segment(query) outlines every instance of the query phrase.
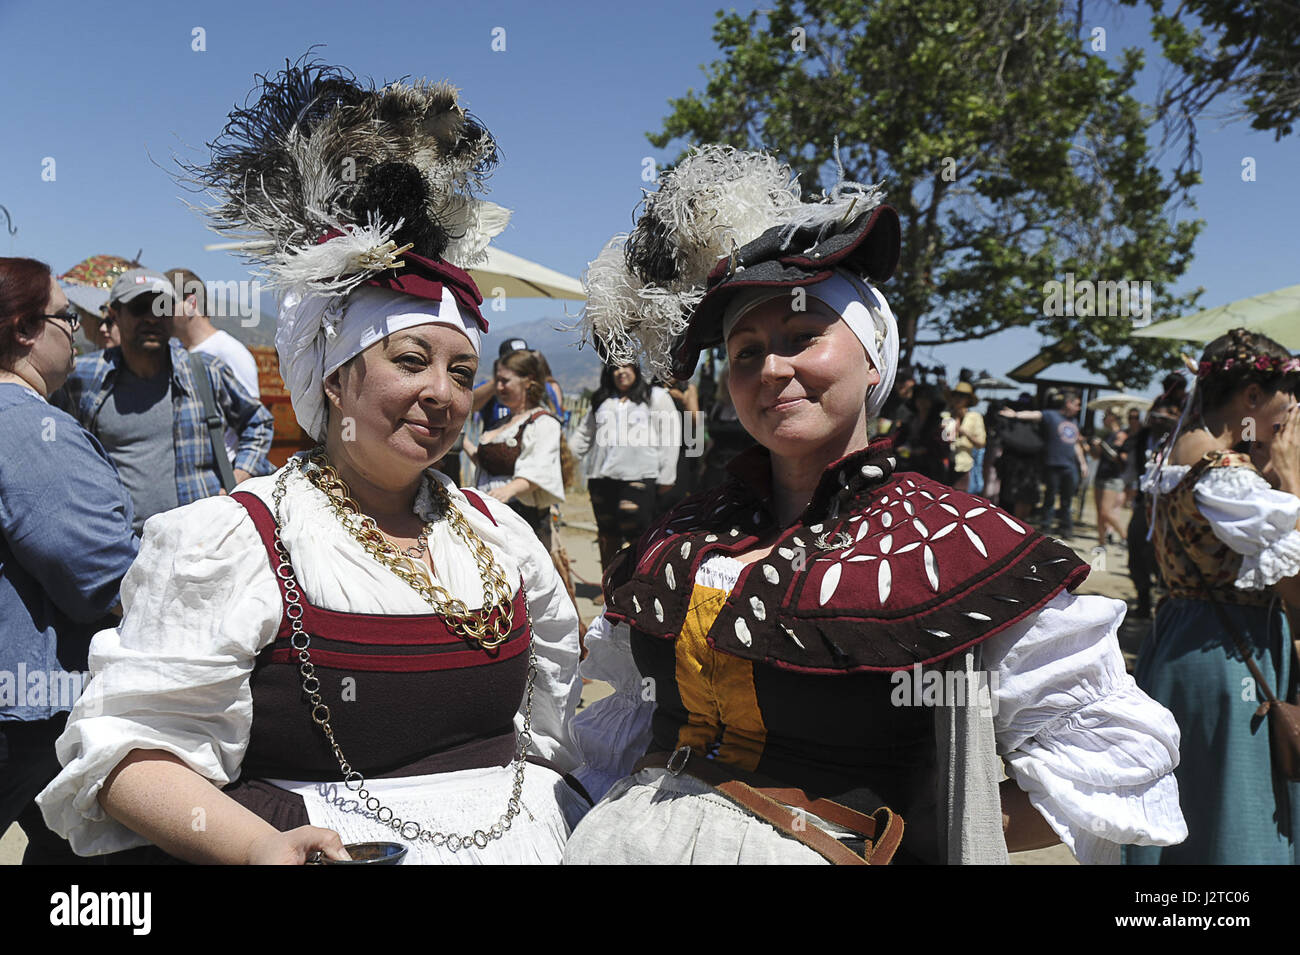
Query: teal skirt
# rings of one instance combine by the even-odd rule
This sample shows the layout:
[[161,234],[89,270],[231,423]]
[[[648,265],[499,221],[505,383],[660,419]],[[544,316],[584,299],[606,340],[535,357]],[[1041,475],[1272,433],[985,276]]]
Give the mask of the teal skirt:
[[[1163,601],[1140,651],[1134,679],[1146,693],[1171,711],[1181,731],[1180,761],[1176,771],[1180,802],[1190,835],[1176,846],[1124,846],[1124,864],[1300,864],[1300,845],[1293,826],[1300,821],[1300,783],[1273,780],[1267,720],[1254,714],[1263,698],[1231,634],[1225,633],[1211,602],[1172,598]],[[1292,659],[1289,627],[1275,600],[1274,608],[1222,604],[1276,695],[1283,700],[1291,679]]]

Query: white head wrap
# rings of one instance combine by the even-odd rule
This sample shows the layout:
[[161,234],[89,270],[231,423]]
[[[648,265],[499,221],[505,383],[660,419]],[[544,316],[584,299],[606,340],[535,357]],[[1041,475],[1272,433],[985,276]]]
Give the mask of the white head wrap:
[[[833,275],[821,282],[805,286],[806,294],[822,302],[842,318],[862,344],[872,364],[880,374],[880,382],[868,391],[866,405],[868,418],[875,418],[892,390],[897,371],[899,352],[899,334],[896,320],[883,296],[875,287],[847,271],[837,270]],[[725,309],[723,321],[723,337],[725,342],[741,317],[758,305],[776,298],[789,298],[792,290],[788,287],[748,289],[736,295]]]
[[441,302],[408,296],[378,287],[360,286],[345,297],[315,294],[304,299],[292,293],[284,297],[275,336],[281,371],[298,423],[316,440],[324,440],[327,420],[323,383],[325,378],[368,347],[397,331],[425,324],[445,324],[466,335],[476,356],[480,351],[480,334],[475,317],[461,312],[449,287],[444,288]]

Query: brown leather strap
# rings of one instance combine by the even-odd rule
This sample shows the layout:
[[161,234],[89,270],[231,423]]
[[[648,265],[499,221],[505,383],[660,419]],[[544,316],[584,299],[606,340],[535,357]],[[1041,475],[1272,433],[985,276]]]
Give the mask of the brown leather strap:
[[[633,772],[648,768],[663,768],[676,775],[683,772],[711,786],[749,812],[838,865],[888,864],[900,844],[904,827],[903,819],[884,806],[870,816],[830,800],[810,797],[801,789],[785,786],[699,756],[685,747],[676,752],[648,754],[636,763]],[[807,820],[806,812],[857,834],[865,840],[864,854],[860,856],[835,838]]]

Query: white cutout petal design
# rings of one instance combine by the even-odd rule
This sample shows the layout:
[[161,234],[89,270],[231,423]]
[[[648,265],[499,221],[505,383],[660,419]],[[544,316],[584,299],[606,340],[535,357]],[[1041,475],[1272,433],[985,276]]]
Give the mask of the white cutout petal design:
[[1027,532],[1023,527],[1001,512],[997,512],[998,517],[1009,527],[1018,533],[1023,535]]
[[675,575],[671,565],[665,565],[665,577],[669,590],[675,590],[676,584]]
[[963,525],[963,529],[966,535],[976,549],[983,557],[988,558],[988,553],[986,547],[980,537],[968,526]]
[[892,572],[888,561],[882,561],[878,573],[878,590],[880,603],[883,605],[887,602],[892,588]]
[[680,549],[680,554],[682,559],[688,559],[691,549],[691,542],[687,540]]
[[889,554],[892,548],[893,542],[893,534],[886,534],[879,540],[879,549],[882,554]]
[[931,539],[933,541],[938,541],[949,534],[959,526],[959,522],[954,522],[940,529]]
[[664,611],[661,603],[658,598],[655,598],[653,602],[653,606],[656,619],[660,622],[664,622]]
[[779,574],[773,566],[766,563],[762,565],[762,572],[764,577],[768,583],[775,585],[779,584]]
[[821,581],[819,600],[820,604],[824,606],[833,596],[838,586],[842,571],[841,564],[837,562],[830,566]]
[[765,620],[766,614],[765,606],[761,600],[756,596],[751,596],[750,601],[751,609],[756,619],[760,621]]
[[939,579],[936,560],[932,548],[926,544],[923,555],[925,571],[930,584],[933,590],[937,593],[939,590]]
[[741,643],[748,647],[752,645],[752,638],[748,627],[744,620],[738,617],[735,621],[734,628],[737,637]]

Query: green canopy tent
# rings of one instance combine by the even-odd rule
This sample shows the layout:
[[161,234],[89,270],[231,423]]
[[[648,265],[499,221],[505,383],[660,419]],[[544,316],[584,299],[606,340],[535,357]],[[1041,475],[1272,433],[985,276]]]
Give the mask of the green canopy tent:
[[1242,327],[1274,339],[1292,351],[1300,351],[1300,285],[1294,285],[1271,292],[1243,299],[1191,315],[1157,323],[1132,331],[1133,337],[1176,339],[1206,344],[1233,328]]

